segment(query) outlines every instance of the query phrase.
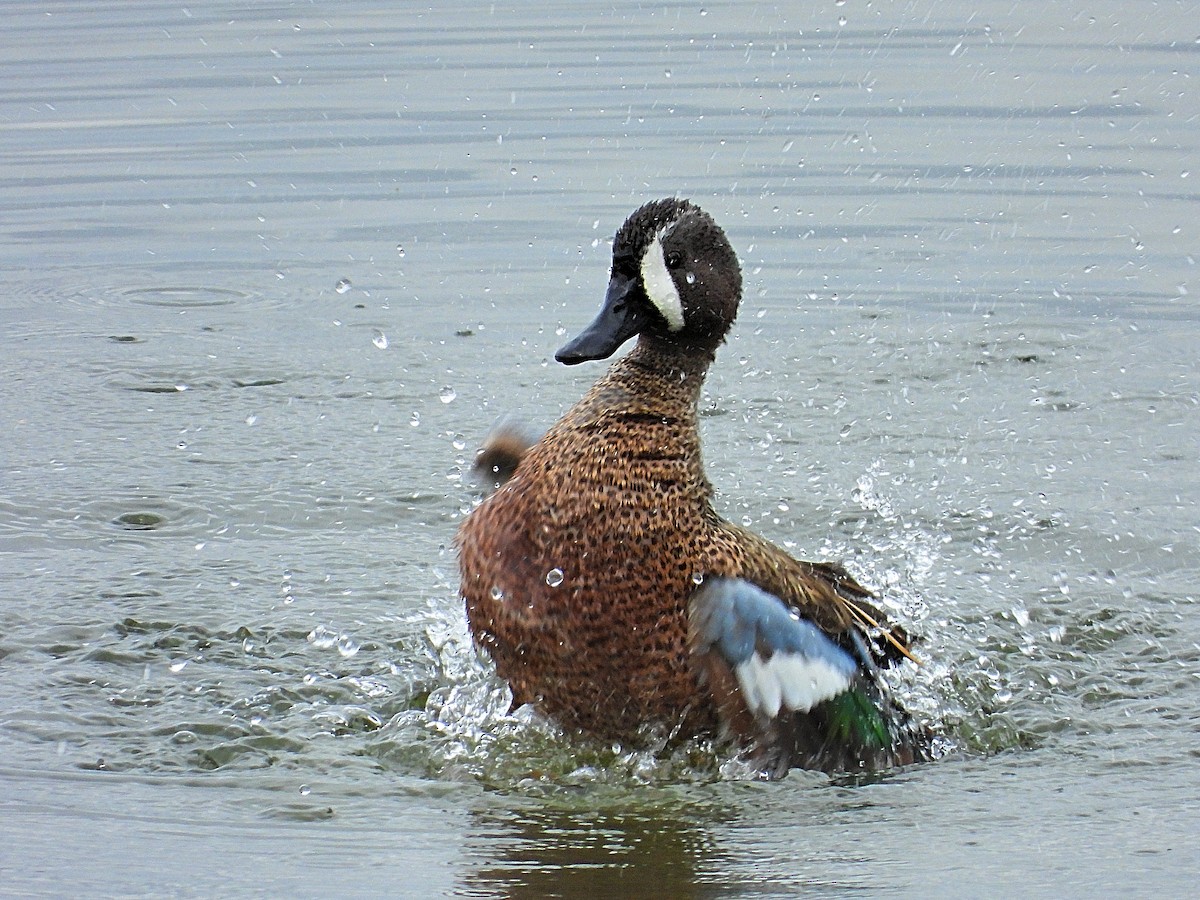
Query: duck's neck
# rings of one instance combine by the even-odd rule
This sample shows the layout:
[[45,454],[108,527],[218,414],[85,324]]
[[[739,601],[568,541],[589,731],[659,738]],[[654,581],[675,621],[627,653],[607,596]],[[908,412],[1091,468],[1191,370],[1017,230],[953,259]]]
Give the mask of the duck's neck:
[[630,364],[659,375],[668,381],[681,383],[693,388],[697,397],[705,376],[714,359],[714,352],[666,342],[647,334],[640,337],[634,349],[624,360]]
[[679,420],[695,422],[702,385],[713,356],[709,353],[685,352],[673,345],[642,336],[633,350],[625,357],[617,361],[566,417],[575,426],[617,413],[641,415],[646,414]]

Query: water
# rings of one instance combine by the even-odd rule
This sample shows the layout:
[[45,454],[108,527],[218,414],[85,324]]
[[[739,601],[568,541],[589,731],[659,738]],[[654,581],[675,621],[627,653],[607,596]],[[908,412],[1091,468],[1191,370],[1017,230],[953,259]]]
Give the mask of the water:
[[[9,893],[529,895],[790,895],[1186,893],[1199,873],[1191,846],[1200,824],[1197,766],[1197,346],[1195,9],[1185,5],[817,4],[799,13],[742,4],[408,7],[353,1],[321,6],[7,4],[0,42],[0,413],[9,433],[0,448],[0,882]],[[611,232],[644,199],[689,195],[723,222],[742,258],[748,286],[740,320],[711,377],[703,411],[708,466],[725,512],[804,556],[839,556],[921,632],[924,664],[897,688],[949,737],[945,759],[856,786],[805,773],[763,786],[703,745],[664,758],[568,742],[534,718],[506,715],[504,693],[470,651],[457,602],[451,536],[473,493],[461,478],[478,437],[503,413],[548,424],[600,371],[554,366],[552,352],[593,314],[604,288]]]

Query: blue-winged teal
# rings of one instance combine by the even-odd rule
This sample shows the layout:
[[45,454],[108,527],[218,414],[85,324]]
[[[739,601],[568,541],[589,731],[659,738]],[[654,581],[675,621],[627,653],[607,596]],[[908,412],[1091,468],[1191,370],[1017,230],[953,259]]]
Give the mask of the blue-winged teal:
[[865,590],[839,564],[796,561],[777,546],[717,515],[701,458],[696,412],[703,379],[736,315],[741,292],[740,266],[725,234],[709,215],[686,200],[667,199],[643,205],[617,230],[610,281],[599,317],[555,357],[567,365],[608,357],[635,335],[637,345],[538,441],[502,427],[483,458],[496,490],[463,520],[457,536],[463,596],[472,633],[511,687],[514,706],[532,702],[562,726],[612,740],[637,741],[648,726],[679,735],[726,735],[753,752],[763,771],[777,776],[792,766],[851,772],[926,758],[928,736],[885,691],[878,669],[910,656],[904,631],[888,624]]

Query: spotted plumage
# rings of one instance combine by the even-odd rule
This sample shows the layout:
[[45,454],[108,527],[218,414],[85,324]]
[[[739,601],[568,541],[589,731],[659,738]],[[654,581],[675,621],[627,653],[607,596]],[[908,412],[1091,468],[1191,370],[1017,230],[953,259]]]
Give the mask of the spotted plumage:
[[909,656],[905,632],[888,624],[865,590],[839,564],[799,562],[765,539],[719,517],[701,461],[697,409],[703,378],[736,315],[742,284],[736,255],[713,219],[686,200],[668,199],[644,205],[616,233],[609,289],[598,318],[556,356],[567,365],[607,357],[634,335],[638,342],[538,441],[499,441],[513,449],[490,494],[463,522],[457,535],[462,592],[472,633],[512,689],[514,706],[531,702],[564,727],[608,739],[637,741],[649,727],[680,735],[723,735],[750,749],[766,772],[779,775],[791,766],[851,771],[911,761],[926,755],[926,735],[883,689],[877,669]]

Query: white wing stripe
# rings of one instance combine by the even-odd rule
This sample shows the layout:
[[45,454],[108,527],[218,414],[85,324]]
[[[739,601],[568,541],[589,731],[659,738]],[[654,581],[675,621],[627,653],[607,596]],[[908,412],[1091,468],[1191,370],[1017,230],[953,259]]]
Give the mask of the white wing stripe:
[[794,712],[807,712],[820,702],[832,698],[846,689],[850,681],[846,674],[820,660],[791,653],[778,652],[766,661],[757,651],[734,669],[748,709],[755,714],[774,718],[783,706]]

